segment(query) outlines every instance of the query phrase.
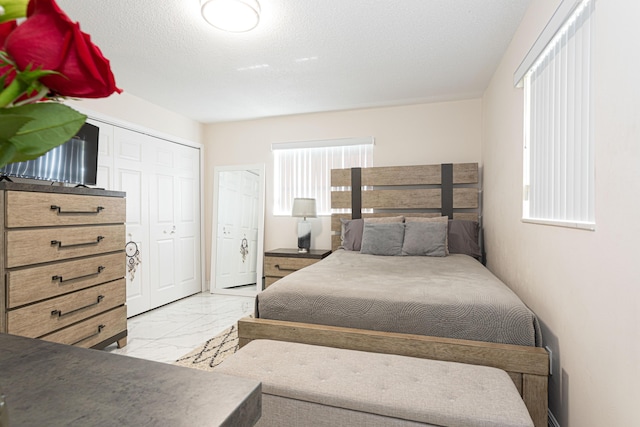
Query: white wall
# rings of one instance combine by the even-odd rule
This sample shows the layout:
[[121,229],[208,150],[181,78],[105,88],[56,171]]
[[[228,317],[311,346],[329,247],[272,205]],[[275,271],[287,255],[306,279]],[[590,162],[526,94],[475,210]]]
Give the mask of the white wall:
[[[272,214],[273,198],[273,161],[270,147],[273,142],[280,142],[370,136],[375,138],[374,165],[381,166],[440,163],[447,162],[479,162],[481,142],[481,99],[463,101],[301,115],[257,120],[205,125],[204,137],[206,154],[205,187],[206,261],[210,261],[213,190],[213,167],[220,166],[266,163],[266,188],[265,249],[297,246],[296,229],[297,219],[289,217],[277,217]],[[330,248],[330,217],[313,218],[312,248]],[[209,277],[209,264],[205,272]]]
[[202,125],[198,122],[163,108],[130,94],[125,91],[121,94],[114,94],[107,98],[97,99],[67,100],[65,103],[84,112],[95,112],[105,116],[153,130],[162,134],[171,135],[193,142],[202,143]]
[[512,88],[513,73],[560,2],[556,0],[533,0],[483,99],[484,222],[488,267],[516,291],[537,314],[543,325],[544,341],[554,350],[553,375],[550,379],[550,408],[562,427],[621,426],[640,425],[636,407],[640,401],[640,268],[636,239],[640,236],[640,223],[635,217],[640,210],[640,90],[637,80],[640,73],[640,27],[637,20],[640,15],[640,3],[628,0],[597,0],[596,7],[595,126],[596,161],[596,232],[521,223],[522,149],[522,90]]

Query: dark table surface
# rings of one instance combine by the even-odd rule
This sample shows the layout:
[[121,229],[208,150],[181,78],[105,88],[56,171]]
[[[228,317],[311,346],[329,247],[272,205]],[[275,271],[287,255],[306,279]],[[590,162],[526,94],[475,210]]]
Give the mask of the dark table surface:
[[10,426],[253,426],[261,415],[261,384],[257,381],[109,353],[97,350],[85,349],[0,333],[0,389],[5,394]]

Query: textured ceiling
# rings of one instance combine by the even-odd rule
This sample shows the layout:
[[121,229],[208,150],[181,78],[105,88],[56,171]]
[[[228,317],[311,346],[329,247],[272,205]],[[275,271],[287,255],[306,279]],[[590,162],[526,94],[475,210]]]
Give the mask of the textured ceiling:
[[304,113],[460,99],[480,96],[487,85],[531,0],[259,0],[262,9],[261,23],[249,33],[226,33],[209,26],[199,14],[200,0],[57,0],[62,9],[88,33],[110,61],[119,87],[131,94],[204,123]]

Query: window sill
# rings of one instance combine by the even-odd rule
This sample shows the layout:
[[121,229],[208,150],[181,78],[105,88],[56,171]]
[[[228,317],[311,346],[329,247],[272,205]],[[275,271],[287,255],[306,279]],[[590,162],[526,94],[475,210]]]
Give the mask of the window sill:
[[595,223],[589,222],[564,221],[558,220],[551,220],[528,218],[522,218],[521,221],[525,223],[544,225],[563,227],[568,228],[572,228],[590,231],[595,231]]

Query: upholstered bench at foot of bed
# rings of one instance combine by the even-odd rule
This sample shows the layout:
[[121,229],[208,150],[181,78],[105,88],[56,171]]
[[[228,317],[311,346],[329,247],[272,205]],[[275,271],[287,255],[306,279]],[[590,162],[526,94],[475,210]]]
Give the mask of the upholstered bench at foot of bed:
[[263,392],[262,417],[256,426],[397,426],[498,427],[533,427],[533,423],[521,398],[507,373],[495,368],[385,354],[380,354],[286,342],[255,339],[216,368],[217,372],[260,380]]

